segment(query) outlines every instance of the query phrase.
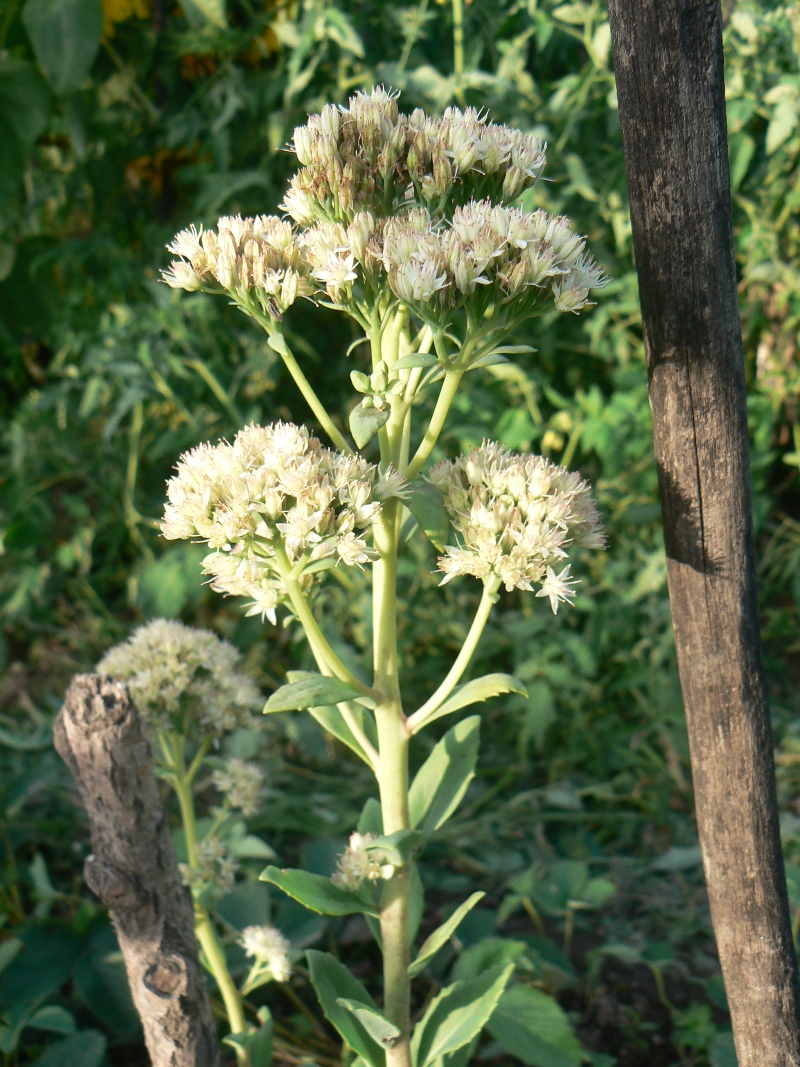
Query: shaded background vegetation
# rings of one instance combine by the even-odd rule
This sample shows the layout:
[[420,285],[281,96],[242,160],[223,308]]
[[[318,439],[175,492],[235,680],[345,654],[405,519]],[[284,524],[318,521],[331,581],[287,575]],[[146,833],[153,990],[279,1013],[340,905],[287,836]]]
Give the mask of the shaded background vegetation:
[[[156,282],[167,239],[189,222],[213,224],[219,214],[275,212],[293,158],[281,149],[307,113],[378,81],[402,90],[404,109],[468,103],[549,141],[548,177],[526,200],[571,217],[613,279],[590,314],[546,317],[518,339],[539,351],[484,375],[458,401],[441,449],[454,454],[489,436],[581,469],[596,485],[610,548],[585,579],[575,609],[552,618],[538,601],[508,595],[478,657],[523,678],[530,693],[487,706],[480,776],[424,864],[429,904],[442,915],[474,887],[490,894],[460,930],[462,945],[515,953],[523,972],[560,999],[596,1067],[735,1063],[706,906],[694,824],[687,745],[672,639],[607,14],[601,1],[476,0],[464,10],[464,65],[452,49],[457,4],[306,0],[101,0],[5,0],[0,23],[0,420],[0,829],[0,1046],[5,1062],[56,1067],[146,1063],[108,922],[81,881],[88,836],[66,772],[51,748],[50,726],[68,680],[143,620],[162,615],[213,628],[240,646],[265,694],[304,656],[291,631],[263,627],[201,585],[197,546],[167,546],[156,532],[167,478],[179,452],[200,441],[231,435],[246,422],[305,416],[299,398],[260,330],[217,299],[176,294]],[[770,664],[781,804],[795,928],[800,926],[800,721],[796,691],[800,597],[800,377],[797,346],[800,317],[800,11],[792,4],[737,0],[726,5],[726,70],[733,193],[748,379],[765,633]],[[305,718],[288,716],[234,742],[240,754],[259,752],[271,779],[262,814],[250,823],[281,857],[327,874],[369,793],[368,779]],[[407,564],[403,612],[409,700],[428,692],[461,642],[478,592],[463,581],[440,589]],[[289,319],[287,333],[330,407],[345,414],[349,398],[348,325],[307,304]],[[278,1021],[276,1063],[336,1063],[335,1044],[307,1018],[317,1008],[301,969],[288,991],[266,994]],[[365,589],[357,582],[327,592],[326,624],[357,656],[368,640]],[[276,920],[299,947],[330,936],[324,922],[274,900]],[[235,928],[243,908],[267,909],[255,856],[222,917]],[[350,958],[371,966],[368,933],[338,922]],[[490,1062],[524,1062],[490,1040],[476,1054]],[[586,891],[590,876],[614,884],[615,893]]]

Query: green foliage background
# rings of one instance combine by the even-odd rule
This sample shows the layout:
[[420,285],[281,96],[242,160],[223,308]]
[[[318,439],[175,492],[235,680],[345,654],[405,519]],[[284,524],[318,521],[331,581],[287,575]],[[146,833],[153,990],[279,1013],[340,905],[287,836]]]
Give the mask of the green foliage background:
[[[694,831],[687,744],[672,644],[636,287],[606,9],[600,1],[476,0],[465,9],[465,73],[453,74],[453,7],[424,0],[412,5],[339,0],[204,0],[5,0],[0,23],[0,419],[0,821],[6,841],[0,877],[0,1047],[7,1063],[143,1063],[124,992],[96,998],[104,967],[119,966],[107,921],[80,882],[87,830],[69,800],[69,781],[50,745],[49,725],[69,679],[142,620],[162,614],[209,626],[238,643],[267,693],[304,655],[290,631],[265,629],[200,584],[197,547],[166,545],[156,534],[166,480],[179,453],[203,440],[229,436],[250,420],[305,419],[300,400],[258,327],[207,295],[178,295],[156,282],[167,239],[189,222],[213,224],[219,214],[274,212],[293,158],[281,150],[306,113],[379,81],[402,90],[405,110],[467,102],[549,141],[549,169],[528,202],[571,217],[613,279],[589,315],[546,317],[518,341],[537,346],[537,354],[488,373],[460,397],[442,447],[453,454],[489,436],[582,469],[596,486],[610,547],[586,577],[575,609],[551,618],[539,601],[509,596],[478,657],[525,680],[530,695],[487,704],[481,770],[462,813],[435,844],[425,870],[442,914],[476,886],[490,893],[460,934],[467,949],[488,936],[523,939],[526,973],[567,1007],[595,1064],[732,1063]],[[792,4],[740,0],[724,5],[730,152],[751,418],[755,501],[786,847],[790,862],[800,850],[800,724],[795,687],[800,576],[798,324],[800,320],[800,11]],[[266,736],[273,792],[254,826],[285,860],[299,854],[323,874],[356,820],[369,786],[307,719],[290,717]],[[423,577],[408,563],[402,616],[411,696],[426,694],[461,642],[477,593],[466,581],[437,591],[430,556]],[[349,328],[308,304],[288,321],[288,334],[330,408],[347,414]],[[365,591],[357,582],[329,592],[325,619],[355,657],[368,641]],[[617,886],[601,913],[557,902],[568,860]],[[315,1049],[302,1010],[279,999],[280,1049]],[[283,926],[307,944],[325,931],[288,910]],[[800,869],[789,864],[793,908],[800,907]],[[647,1002],[624,992],[620,967]],[[296,996],[315,1009],[301,975]]]

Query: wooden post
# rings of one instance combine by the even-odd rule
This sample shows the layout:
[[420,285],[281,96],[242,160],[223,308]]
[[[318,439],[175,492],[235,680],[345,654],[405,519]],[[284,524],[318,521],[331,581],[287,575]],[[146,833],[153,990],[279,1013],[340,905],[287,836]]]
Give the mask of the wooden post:
[[647,360],[674,629],[689,734],[698,825],[713,922],[730,1007],[739,1067],[800,1066],[800,1000],[779,833],[771,729],[760,643],[752,519],[745,376],[734,259],[719,0],[610,0],[611,31]]
[[150,748],[138,713],[124,685],[104,676],[86,674],[73,677],[55,726],[55,745],[76,780],[89,819],[93,852],[86,860],[85,877],[88,885],[108,907],[119,938],[134,1002],[143,1024],[145,1039],[153,1067],[221,1067],[221,1054],[195,938],[192,901],[179,876],[164,809],[158,791]]

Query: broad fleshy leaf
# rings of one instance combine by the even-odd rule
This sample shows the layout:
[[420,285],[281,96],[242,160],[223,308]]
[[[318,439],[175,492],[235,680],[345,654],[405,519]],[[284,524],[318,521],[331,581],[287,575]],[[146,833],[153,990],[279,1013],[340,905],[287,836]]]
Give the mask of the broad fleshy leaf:
[[412,485],[408,495],[403,502],[428,538],[439,551],[444,551],[449,529],[449,519],[443,504],[442,492],[429,482],[421,481]]
[[507,1052],[531,1067],[579,1067],[583,1058],[583,1050],[564,1011],[556,1001],[541,991],[530,986],[516,985],[504,992],[488,1024],[489,1032]]
[[507,693],[516,693],[527,697],[527,691],[522,683],[512,675],[503,673],[493,673],[470,681],[455,688],[448,698],[425,721],[426,725],[441,717],[476,703],[483,702],[493,697]]
[[260,880],[269,882],[291,897],[318,914],[340,916],[354,914],[378,915],[376,907],[365,894],[341,889],[333,884],[329,878],[296,869],[288,869],[282,870],[270,865],[260,876]]
[[415,959],[410,965],[408,971],[409,977],[414,978],[422,972],[428,963],[450,939],[463,919],[476,904],[485,896],[485,892],[476,892],[469,897],[448,919],[424,941]]
[[382,1046],[386,1048],[393,1048],[401,1033],[400,1029],[386,1019],[378,1010],[368,1006],[359,1001],[339,996],[337,1003],[352,1013],[374,1039]]
[[349,418],[349,427],[354,440],[358,448],[363,448],[389,419],[390,415],[389,409],[379,410],[373,407],[367,407],[361,402],[352,411]]
[[361,692],[341,680],[309,672],[306,676],[297,681],[290,682],[273,693],[264,706],[264,713],[269,713],[304,710],[314,707],[334,704],[363,696]]
[[324,1014],[348,1045],[372,1067],[385,1067],[385,1051],[350,1009],[339,1004],[339,998],[362,1005],[377,1014],[378,1010],[372,998],[363,986],[346,967],[329,954],[307,949],[306,954],[312,982]]
[[[312,707],[308,709],[313,718],[329,733],[347,746],[366,763],[371,766],[371,761],[350,728],[340,710],[334,705]],[[353,707],[353,712],[370,741],[377,747],[377,737],[373,719],[357,705]]]
[[471,716],[452,727],[437,743],[414,779],[409,792],[409,808],[411,825],[420,831],[424,837],[428,837],[446,821],[458,805],[474,775],[478,752],[480,728],[480,716]]
[[427,1067],[439,1058],[464,1046],[480,1033],[491,1017],[514,969],[512,965],[490,969],[479,977],[470,981],[457,983],[445,989],[432,1000],[424,1016],[415,1029],[412,1040],[412,1050],[416,1067]]
[[22,17],[39,65],[56,93],[62,95],[76,91],[88,76],[101,42],[103,30],[103,14],[100,0],[27,0],[22,12]]

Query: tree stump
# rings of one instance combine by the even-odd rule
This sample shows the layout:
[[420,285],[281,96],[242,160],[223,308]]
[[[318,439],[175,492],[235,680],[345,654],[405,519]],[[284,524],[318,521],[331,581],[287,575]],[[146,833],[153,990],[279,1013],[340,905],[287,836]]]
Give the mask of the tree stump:
[[84,871],[87,884],[108,908],[119,938],[134,1002],[140,1016],[153,1067],[221,1067],[221,1055],[195,936],[192,898],[180,880],[164,809],[156,782],[152,754],[141,718],[124,685],[104,676],[85,674],[73,677],[55,725],[55,745],[75,779],[89,819],[93,852],[86,860]]

